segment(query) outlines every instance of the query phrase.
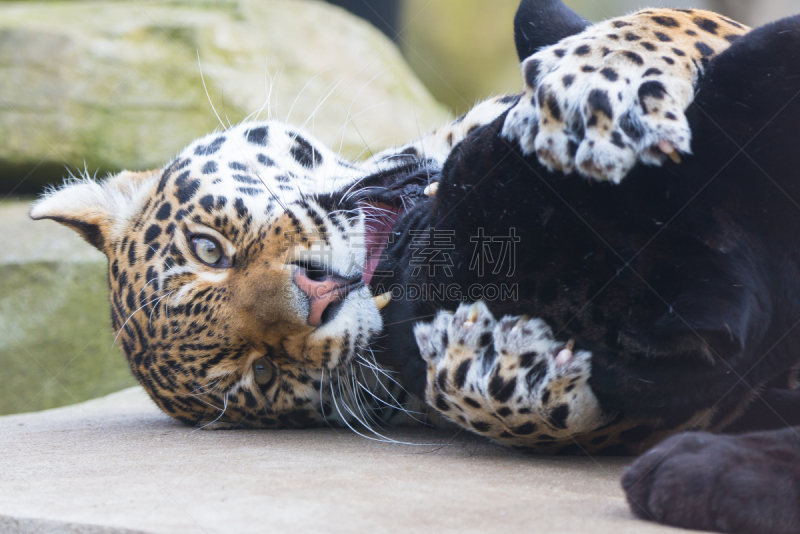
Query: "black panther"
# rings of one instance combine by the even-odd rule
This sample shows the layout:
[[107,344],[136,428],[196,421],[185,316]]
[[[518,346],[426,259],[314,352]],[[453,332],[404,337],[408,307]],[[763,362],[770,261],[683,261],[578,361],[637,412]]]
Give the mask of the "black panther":
[[[398,424],[414,401],[407,390],[457,425],[511,446],[542,453],[641,454],[622,480],[633,511],[644,518],[680,526],[736,532],[800,532],[800,400],[796,391],[800,313],[797,231],[800,222],[796,140],[800,131],[800,17],[790,18],[753,30],[723,16],[702,10],[654,9],[592,25],[555,0],[524,0],[514,23],[524,82],[523,94],[489,100],[433,134],[360,163],[348,162],[296,129],[274,121],[245,123],[195,141],[165,168],[139,173],[123,172],[99,183],[86,176],[49,193],[32,207],[33,218],[52,218],[75,229],[108,257],[112,324],[134,375],[163,411],[185,423],[210,428]],[[399,369],[403,392],[377,364]]]
[[[685,111],[692,134],[691,151],[663,150],[671,159],[659,167],[638,163],[620,180],[586,180],[580,167],[562,165],[559,173],[531,144],[507,135],[511,111],[475,131],[453,149],[442,170],[436,197],[417,203],[395,226],[396,239],[378,270],[390,273],[371,282],[379,287],[517,287],[518,297],[468,306],[444,292],[434,301],[422,298],[396,300],[386,307],[382,363],[402,367],[403,384],[458,424],[511,445],[559,452],[615,454],[641,453],[668,434],[686,430],[651,449],[632,465],[622,480],[632,510],[640,517],[682,527],[738,532],[800,532],[800,426],[800,396],[795,373],[800,362],[800,185],[800,17],[791,17],[728,39],[731,47],[701,58],[692,102]],[[558,2],[523,2],[517,17],[516,33],[521,61],[539,48],[584,30],[587,24]],[[660,10],[647,12],[629,43],[660,33],[655,43],[675,40],[666,31],[721,34],[725,22],[693,10],[676,10],[689,16],[688,24]],[[507,236],[518,235],[513,272],[467,268],[474,259],[476,236]],[[537,108],[550,106],[539,63],[533,76],[528,72],[526,94],[538,97]],[[517,326],[542,339],[514,351],[503,338]],[[560,358],[571,358],[584,365],[555,377]],[[588,387],[598,405],[567,393]],[[448,254],[454,268],[447,271],[429,261]],[[422,259],[410,236],[428,235]],[[593,410],[589,421],[575,417],[576,428],[570,424],[573,410]],[[542,135],[541,117],[530,124],[531,136]],[[581,144],[585,127],[565,128]],[[577,52],[560,42],[562,62]],[[583,116],[603,115],[602,101]],[[640,89],[640,106],[651,106],[660,99],[644,100]],[[437,247],[435,235],[452,236]],[[553,387],[535,388],[543,380],[551,380]]]

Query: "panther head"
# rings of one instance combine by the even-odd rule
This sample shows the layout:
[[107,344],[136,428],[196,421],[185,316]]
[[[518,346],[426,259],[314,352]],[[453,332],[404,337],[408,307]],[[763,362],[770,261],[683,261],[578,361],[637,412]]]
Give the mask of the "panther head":
[[[381,313],[368,285],[387,237],[386,233],[412,195],[426,184],[417,185],[423,161],[413,155],[355,166],[279,122],[246,123],[195,141],[163,169],[147,172],[122,172],[100,183],[87,178],[73,180],[37,201],[30,215],[35,219],[49,218],[73,228],[108,257],[112,325],[134,375],[158,405],[170,415],[188,424],[257,427],[307,426],[328,419],[347,418],[335,403],[334,389],[341,388],[340,379],[364,353],[369,342],[382,329]],[[388,182],[403,184],[404,197],[392,196]],[[368,191],[389,195],[383,200]]]

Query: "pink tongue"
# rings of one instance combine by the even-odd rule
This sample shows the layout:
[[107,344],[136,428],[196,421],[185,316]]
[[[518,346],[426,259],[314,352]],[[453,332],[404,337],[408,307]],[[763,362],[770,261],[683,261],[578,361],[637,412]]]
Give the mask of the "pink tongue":
[[366,256],[362,279],[368,286],[381,259],[391,233],[397,221],[402,214],[402,210],[382,203],[362,205],[366,215],[366,233],[365,238]]

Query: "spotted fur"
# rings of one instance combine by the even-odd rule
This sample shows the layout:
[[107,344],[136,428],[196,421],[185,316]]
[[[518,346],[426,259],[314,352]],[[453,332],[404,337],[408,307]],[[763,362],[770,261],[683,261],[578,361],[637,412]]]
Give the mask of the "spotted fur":
[[[387,283],[465,286],[518,283],[519,297],[470,307],[449,294],[433,304],[422,299],[387,308],[385,332],[390,348],[383,361],[403,367],[404,383],[449,419],[467,429],[506,444],[544,453],[639,454],[668,435],[682,430],[743,431],[800,425],[796,387],[798,294],[796,231],[798,227],[797,188],[798,61],[800,16],[772,23],[726,43],[691,79],[698,94],[685,112],[695,134],[692,154],[681,164],[656,168],[637,165],[619,184],[597,183],[546,171],[519,137],[507,138],[509,119],[526,102],[456,146],[444,168],[435,201],[414,211],[397,232],[450,232],[456,269],[451,273],[408,269],[387,279]],[[633,470],[641,476],[662,460],[671,467],[639,489],[634,481],[626,489],[639,500],[643,515],[682,526],[707,525],[718,517],[761,521],[757,505],[740,509],[742,491],[726,501],[726,513],[715,516],[709,503],[720,487],[711,479],[696,487],[703,498],[688,507],[680,489],[697,480],[678,463],[688,451],[662,452]],[[695,462],[714,460],[715,473],[734,467],[741,452],[748,459],[742,475],[751,478],[771,501],[777,492],[763,487],[775,462],[768,453],[751,454],[749,439],[699,437],[705,444]],[[513,275],[500,270],[483,276],[468,268],[476,234],[506,236],[511,228],[521,236]],[[700,54],[708,52],[678,19],[685,14],[699,29],[743,28],[721,17],[717,28],[697,11],[648,11],[638,15],[688,41]],[[754,441],[777,447],[785,461],[797,462],[795,430],[761,436]],[[580,43],[577,56],[589,56],[592,47],[581,41],[592,29],[536,53],[549,58],[567,42]],[[412,265],[412,253],[398,245],[389,252],[393,265]],[[782,510],[797,510],[797,493],[778,497]],[[796,516],[781,516],[782,531],[797,531]],[[606,101],[591,90],[586,93],[596,109],[606,107]],[[640,39],[630,38],[622,51],[634,54]],[[628,97],[650,93],[631,83]],[[800,480],[794,472],[786,479],[796,486]],[[539,99],[563,117],[563,109]]]
[[[516,22],[518,49],[543,58],[538,68],[528,60],[526,96],[491,100],[435,134],[360,164],[344,162],[313,140],[280,123],[245,124],[198,140],[163,169],[145,173],[122,173],[101,184],[85,178],[48,194],[33,207],[33,218],[52,218],[75,229],[108,257],[113,326],[134,374],[164,411],[189,424],[206,426],[293,427],[320,424],[397,424],[408,420],[409,389],[447,420],[499,442],[537,452],[619,454],[639,453],[666,435],[684,429],[766,430],[800,424],[800,395],[780,384],[797,385],[800,302],[796,204],[798,151],[800,16],[754,30],[721,52],[745,28],[719,16],[694,10],[651,10],[606,23],[545,49],[538,49],[583,30],[586,23],[555,0],[524,0]],[[693,432],[673,437],[636,461],[622,479],[632,511],[640,517],[686,528],[765,533],[800,531],[797,427],[735,436]],[[444,276],[411,270],[406,238],[413,230],[452,229],[458,266],[444,282],[468,284],[479,281],[463,267],[471,230],[525,230],[515,275],[492,274],[491,282],[508,277],[521,286],[520,299],[469,305],[454,299],[394,302],[379,313],[368,288],[350,279],[364,273],[366,232],[389,211],[399,216],[383,266],[400,267],[388,280],[437,283]],[[665,128],[685,111],[695,134],[693,155],[681,167],[633,168],[620,185],[598,184],[548,172],[531,152],[552,168],[571,169],[574,150],[582,173],[617,183],[632,162],[661,163],[663,152],[688,147],[688,130]],[[337,309],[322,319],[313,314],[315,298],[303,288],[313,267],[350,284]],[[541,13],[552,16],[552,24],[527,24]],[[698,90],[695,104],[686,110],[689,86]],[[546,118],[563,129],[538,129]],[[640,113],[641,143],[633,113]],[[658,48],[677,43],[669,56]],[[611,89],[622,91],[621,109]]]
[[504,445],[541,454],[591,454],[616,455],[642,452],[677,431],[707,425],[706,413],[701,411],[668,429],[658,417],[636,417],[603,408],[590,384],[592,373],[592,352],[585,350],[573,350],[574,342],[558,340],[545,321],[524,316],[504,316],[498,321],[483,302],[460,305],[455,312],[440,311],[433,322],[415,324],[414,332],[421,355],[427,365],[427,377],[424,395],[426,402],[452,422]]
[[[554,170],[572,173],[576,156],[580,172],[595,179],[620,182],[637,161],[659,166],[667,156],[658,145],[666,140],[685,153],[690,153],[691,132],[684,112],[694,98],[694,87],[712,59],[750,29],[717,14],[700,10],[653,9],[599,23],[537,52],[522,63],[525,92],[504,120],[503,137],[520,146],[523,153],[535,153],[541,163]],[[453,313],[440,311],[433,322],[417,324],[413,330],[426,366],[425,400],[451,421],[506,445],[544,453],[583,452],[614,454],[643,451],[677,430],[708,425],[711,420],[703,410],[689,415],[667,429],[659,418],[626,416],[601,408],[591,387],[591,352],[573,351],[566,342],[554,339],[552,330],[542,320],[508,315],[497,321],[485,305],[462,305]]]
[[542,320],[506,316],[497,322],[483,302],[470,305],[461,305],[455,313],[440,312],[432,323],[419,323],[414,330],[421,354],[428,364],[426,399],[429,404],[458,423],[507,445],[557,450],[573,436],[584,435],[603,426],[614,417],[604,413],[586,381],[591,374],[590,353],[583,351],[573,354],[568,345],[555,339],[552,330]]
[[[675,87],[691,86],[704,63],[644,75],[665,60],[645,53],[636,61],[641,39],[613,39],[607,28],[628,32],[655,31],[671,36],[673,47],[687,49],[686,58],[693,58],[696,40],[687,40],[685,26],[705,13],[657,10],[609,21],[539,52],[523,66],[535,95],[498,97],[478,105],[465,116],[415,142],[381,153],[365,163],[348,163],[307,135],[278,122],[248,123],[196,140],[163,169],[144,173],[122,173],[102,183],[78,179],[47,195],[34,206],[32,217],[54,219],[77,230],[109,258],[112,324],[134,374],[163,411],[190,425],[275,428],[331,423],[405,422],[399,414],[414,403],[371,359],[369,346],[383,329],[383,321],[368,287],[360,285],[343,300],[334,316],[319,326],[309,324],[310,303],[295,282],[298,270],[311,264],[344,280],[359,280],[367,261],[365,235],[372,216],[358,194],[380,176],[422,176],[421,187],[438,178],[455,146],[509,111],[504,134],[515,131],[510,122],[533,109],[533,117],[545,115],[525,102],[538,101],[553,120],[571,121],[561,99],[582,98],[610,121],[622,118],[618,106],[608,95],[608,83],[617,83],[626,103],[648,103],[658,90],[643,91],[651,77],[662,81],[670,95]],[[616,413],[601,410],[589,385],[591,352],[574,351],[541,321],[507,316],[497,321],[484,305],[439,314],[433,323],[416,325],[415,338],[428,366],[425,399],[431,407],[459,425],[506,444],[550,452],[563,451],[575,443],[592,450],[606,449],[615,442],[648,444],[662,434],[644,429],[645,420],[615,420]],[[204,264],[192,246],[198,236],[214,240],[224,252],[225,265]],[[569,71],[577,61],[594,60],[599,72],[582,67],[562,90],[541,92],[549,77]],[[661,123],[644,121],[640,128],[656,140]],[[365,400],[352,391],[358,382],[367,382],[371,398]],[[631,62],[648,81],[637,84],[622,81],[632,75]],[[272,379],[259,384],[256,369],[271,368]],[[371,414],[365,416],[343,402],[347,395]],[[530,75],[539,57],[551,60],[546,69]],[[528,130],[506,143],[526,147]],[[607,70],[628,57],[613,80]],[[677,25],[658,23],[657,17],[681,20]],[[376,372],[367,380],[361,366]],[[708,39],[718,52],[722,43]],[[614,54],[596,53],[607,46]]]
[[[186,423],[199,426],[280,428],[330,423],[394,423],[415,403],[375,364],[367,345],[382,329],[382,319],[368,288],[362,284],[346,296],[333,317],[317,328],[308,324],[309,301],[293,280],[299,268],[310,265],[346,280],[360,281],[366,259],[365,228],[372,218],[353,194],[368,178],[385,174],[420,174],[423,186],[437,173],[454,145],[477,125],[493,120],[515,102],[498,97],[479,106],[449,127],[360,164],[348,163],[307,135],[279,122],[247,123],[195,140],[163,169],[140,173],[123,172],[100,183],[87,178],[74,180],[38,201],[30,214],[34,219],[50,218],[73,228],[108,257],[112,328],[136,378],[164,412]],[[219,244],[228,263],[216,266],[205,264],[192,247],[198,235]],[[258,383],[255,368],[266,364],[274,377],[266,383]],[[360,392],[359,382],[371,393]]]
[[596,24],[582,32],[534,54],[523,62],[524,96],[508,116],[503,133],[510,139],[518,139],[525,153],[535,153],[549,169],[569,173],[574,170],[588,177],[619,183],[638,161],[651,165],[662,165],[668,158],[679,159],[678,153],[691,154],[691,132],[684,112],[694,99],[694,86],[713,58],[750,29],[717,13],[694,9],[651,9]]

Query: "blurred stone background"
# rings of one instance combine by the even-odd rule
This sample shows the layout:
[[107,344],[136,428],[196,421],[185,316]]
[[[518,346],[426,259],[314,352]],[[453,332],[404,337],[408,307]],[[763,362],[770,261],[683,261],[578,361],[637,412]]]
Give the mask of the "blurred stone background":
[[[511,22],[519,2],[514,0],[401,0],[400,5],[400,36],[398,40],[404,55],[416,73],[437,99],[458,113],[464,112],[476,102],[492,94],[515,92],[521,87],[511,29]],[[720,12],[751,26],[759,25],[787,16],[800,13],[800,0],[563,0],[571,7],[588,20],[597,21],[621,15],[647,7],[689,7],[709,9]]]
[[[105,257],[53,222],[29,222],[27,212],[32,195],[79,168],[99,176],[122,169],[145,169],[162,165],[194,138],[257,113],[302,125],[335,149],[354,159],[420,135],[489,95],[517,91],[521,85],[513,43],[512,21],[518,0],[285,0],[97,0],[0,2],[0,314],[0,366],[4,384],[0,399],[0,414],[39,410],[100,396],[134,383],[109,331]],[[753,26],[800,10],[800,0],[699,0],[693,1],[567,0],[568,4],[593,21],[654,5],[714,8]]]

